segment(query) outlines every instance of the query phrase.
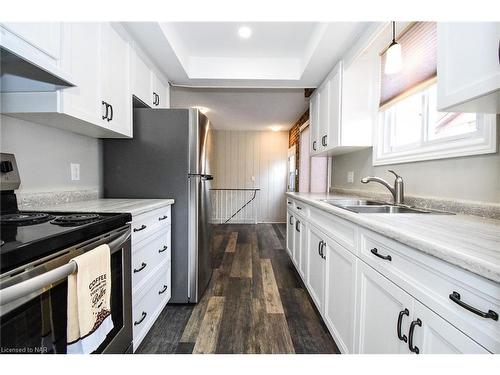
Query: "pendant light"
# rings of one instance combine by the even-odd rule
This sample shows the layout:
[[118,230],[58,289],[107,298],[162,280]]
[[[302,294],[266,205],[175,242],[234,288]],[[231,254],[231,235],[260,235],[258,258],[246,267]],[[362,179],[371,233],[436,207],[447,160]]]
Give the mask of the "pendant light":
[[401,45],[395,41],[395,21],[392,21],[392,41],[385,53],[386,54],[385,63],[384,73],[388,75],[398,73],[402,68],[402,62]]

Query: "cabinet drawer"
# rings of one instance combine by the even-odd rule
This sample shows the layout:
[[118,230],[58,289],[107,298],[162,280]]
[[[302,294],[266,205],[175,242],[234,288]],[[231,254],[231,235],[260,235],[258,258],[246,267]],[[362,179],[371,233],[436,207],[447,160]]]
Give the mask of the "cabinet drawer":
[[133,217],[131,226],[132,228],[132,244],[135,244],[149,237],[153,233],[158,230],[163,226],[170,225],[171,221],[171,207],[167,206],[138,216]]
[[460,294],[460,301],[477,309],[484,312],[491,310],[500,315],[500,284],[491,281],[443,261],[367,230],[362,230],[360,234],[360,258],[406,291],[443,318],[490,351],[496,353],[500,353],[500,321],[482,317],[459,305],[450,298],[454,292]]
[[171,272],[169,262],[165,262],[156,269],[154,274],[147,282],[137,293],[133,293],[132,319],[133,323],[133,340],[134,350],[136,350],[142,340],[156,320],[161,311],[170,298],[171,294]]
[[309,215],[309,206],[308,206],[300,201],[292,200],[294,199],[287,198],[287,206],[290,210],[296,214],[306,217]]
[[152,237],[145,240],[132,249],[132,282],[133,290],[136,290],[147,277],[157,266],[159,264],[165,261],[170,261],[171,257],[171,238],[170,227],[168,227],[155,234]]
[[310,221],[322,229],[326,234],[331,236],[337,242],[352,252],[356,254],[357,234],[357,227],[353,224],[345,220],[339,218],[333,215],[311,207],[310,210]]

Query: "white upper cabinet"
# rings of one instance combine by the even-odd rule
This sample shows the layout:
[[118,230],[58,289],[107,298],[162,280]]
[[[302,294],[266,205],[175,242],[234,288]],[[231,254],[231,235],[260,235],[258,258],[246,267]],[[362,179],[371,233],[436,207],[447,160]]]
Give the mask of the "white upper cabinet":
[[132,124],[130,116],[130,108],[132,105],[132,97],[130,93],[129,80],[129,46],[113,28],[110,23],[102,23],[101,40],[101,75],[102,101],[108,104],[108,113],[103,120],[110,129],[124,135],[132,135]]
[[316,90],[310,97],[310,104],[309,102],[310,114],[309,118],[310,126],[310,143],[311,145],[310,150],[311,154],[316,154],[319,150],[319,116],[319,94]]
[[500,57],[499,52],[500,44],[500,22],[486,22],[474,23],[470,22],[454,23],[438,23],[438,53],[437,57],[438,89],[438,107],[439,111],[456,112],[500,113]]
[[[333,155],[345,153],[371,146],[372,142],[371,138],[375,107],[374,90],[378,82],[373,60],[362,55],[346,68],[341,61],[335,66],[326,79],[318,88],[311,98],[311,122],[312,142],[316,141],[316,151],[312,146],[312,155]],[[313,135],[317,134],[317,138]]]
[[153,90],[152,88],[151,71],[147,64],[143,60],[135,49],[131,49],[131,90],[132,94],[136,96],[140,100],[149,106],[152,106],[152,94]]
[[155,108],[169,108],[170,106],[169,89],[168,84],[164,84],[162,80],[153,72],[151,72],[152,92],[152,106]]
[[61,33],[62,23],[58,22],[31,23],[23,22],[8,22],[0,24],[5,28],[31,45],[41,51],[55,60],[59,59],[61,52]]
[[61,62],[61,68],[68,72],[74,77],[76,86],[62,90],[60,93],[62,98],[60,111],[83,121],[95,124],[101,123],[101,89],[99,81],[96,77],[100,77],[101,63],[100,53],[101,27],[100,23],[66,23],[63,29],[63,41],[62,46],[63,52]]

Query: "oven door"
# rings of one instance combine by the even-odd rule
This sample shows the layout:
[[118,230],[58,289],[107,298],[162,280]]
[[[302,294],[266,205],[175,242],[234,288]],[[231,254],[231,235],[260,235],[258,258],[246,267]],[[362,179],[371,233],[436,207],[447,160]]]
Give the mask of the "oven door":
[[131,310],[131,259],[130,228],[128,225],[105,234],[9,272],[0,276],[0,353],[66,353],[67,307],[67,276],[72,265],[69,260],[102,244],[109,244],[111,251],[111,311],[114,328],[94,353],[125,353],[131,351],[132,335]]

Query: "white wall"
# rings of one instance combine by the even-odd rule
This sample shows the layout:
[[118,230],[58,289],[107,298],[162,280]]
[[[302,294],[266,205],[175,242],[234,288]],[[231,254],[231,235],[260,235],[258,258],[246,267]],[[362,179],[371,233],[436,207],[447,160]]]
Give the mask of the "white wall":
[[[261,188],[257,196],[258,222],[284,222],[286,218],[286,202],[285,198],[286,184],[286,167],[288,144],[288,132],[254,131],[231,131],[215,130],[213,134],[214,148],[214,156],[213,169],[214,179],[212,187],[217,188]],[[249,217],[241,214],[238,218],[240,222],[244,222]],[[256,181],[251,181],[253,175]],[[222,207],[223,211],[229,207]],[[240,201],[245,200],[241,196]],[[237,209],[236,204],[232,208]]]
[[[0,148],[2,152],[15,154],[21,178],[20,193],[56,192],[61,191],[101,189],[101,149],[99,140],[62,130],[9,117],[4,115],[0,115],[0,133],[1,137]],[[70,163],[80,163],[80,181],[71,181]]]

